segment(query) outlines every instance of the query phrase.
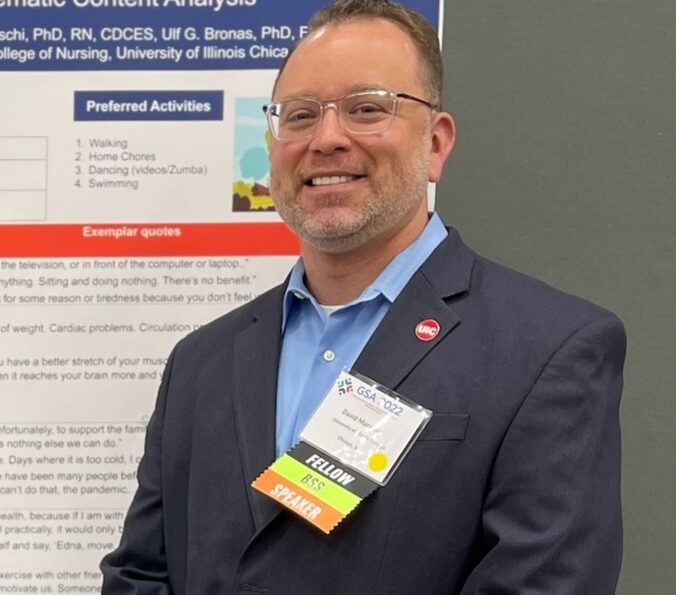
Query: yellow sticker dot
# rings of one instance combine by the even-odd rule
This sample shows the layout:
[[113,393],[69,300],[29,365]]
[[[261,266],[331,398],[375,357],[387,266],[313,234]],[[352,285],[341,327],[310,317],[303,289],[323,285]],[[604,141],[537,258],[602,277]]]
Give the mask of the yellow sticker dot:
[[373,471],[381,471],[387,466],[388,462],[387,456],[381,452],[375,453],[369,458],[368,463],[369,468]]

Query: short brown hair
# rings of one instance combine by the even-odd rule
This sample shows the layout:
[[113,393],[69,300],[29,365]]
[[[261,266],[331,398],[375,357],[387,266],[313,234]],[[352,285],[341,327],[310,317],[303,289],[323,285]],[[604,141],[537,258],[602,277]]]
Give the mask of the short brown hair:
[[[310,18],[308,34],[325,26],[363,19],[374,19],[378,18],[390,21],[400,27],[411,39],[416,47],[424,74],[421,78],[429,95],[430,102],[441,107],[443,78],[443,69],[441,53],[437,32],[423,16],[398,3],[385,0],[335,0]],[[289,53],[282,64],[277,79],[278,80],[294,50],[299,46],[301,40]]]

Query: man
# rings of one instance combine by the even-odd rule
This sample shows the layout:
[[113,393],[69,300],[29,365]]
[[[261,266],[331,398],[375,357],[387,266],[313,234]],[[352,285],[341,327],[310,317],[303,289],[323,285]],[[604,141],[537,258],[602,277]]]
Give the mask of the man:
[[[620,323],[612,314],[479,257],[426,210],[426,183],[438,181],[456,135],[452,118],[441,110],[441,65],[435,32],[419,17],[398,5],[378,0],[339,0],[314,17],[309,34],[284,63],[267,112],[274,139],[270,149],[272,193],[278,212],[300,238],[302,256],[286,283],[180,341],[170,358],[148,430],[145,456],[139,468],[139,489],[131,507],[120,547],[102,561],[105,594],[172,594],[259,593],[305,595],[360,594],[482,594],[613,594],[621,557],[618,408],[625,337]],[[328,536],[250,487],[251,481],[298,440],[299,432],[344,366],[362,374],[433,411],[433,415],[388,484],[371,495]],[[433,333],[415,332],[423,320]]]

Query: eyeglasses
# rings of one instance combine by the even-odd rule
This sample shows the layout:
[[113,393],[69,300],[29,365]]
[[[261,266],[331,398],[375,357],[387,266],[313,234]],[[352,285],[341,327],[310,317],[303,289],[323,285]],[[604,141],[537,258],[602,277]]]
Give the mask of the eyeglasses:
[[267,117],[269,127],[274,137],[280,140],[297,140],[313,137],[326,109],[332,108],[336,110],[340,124],[347,131],[354,134],[377,134],[386,132],[397,112],[398,105],[401,99],[414,101],[438,111],[438,106],[425,100],[406,93],[381,90],[374,90],[352,93],[336,100],[324,101],[311,97],[295,98],[270,103],[262,107]]

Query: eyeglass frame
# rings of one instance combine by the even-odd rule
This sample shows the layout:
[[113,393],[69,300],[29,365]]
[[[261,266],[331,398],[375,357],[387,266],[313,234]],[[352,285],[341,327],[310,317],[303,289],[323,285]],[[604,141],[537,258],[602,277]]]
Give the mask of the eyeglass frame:
[[[339,98],[330,100],[322,100],[313,96],[294,97],[275,102],[271,102],[262,106],[269,129],[274,138],[284,141],[303,140],[313,137],[324,116],[325,111],[329,106],[334,108],[338,117],[338,121],[343,129],[351,134],[360,135],[381,134],[387,130],[396,116],[400,99],[408,99],[419,103],[435,111],[441,111],[439,105],[405,92],[397,92],[379,89],[368,90],[351,92]],[[344,100],[350,97],[369,94],[378,94],[390,96],[394,101],[393,111],[389,115],[387,126],[383,130],[369,131],[354,131],[344,125],[341,106]],[[272,118],[280,114],[274,113],[272,108],[281,106],[284,102],[308,100],[315,102],[320,105],[320,113],[316,124],[310,127],[307,135],[285,138],[281,138],[275,133]]]

